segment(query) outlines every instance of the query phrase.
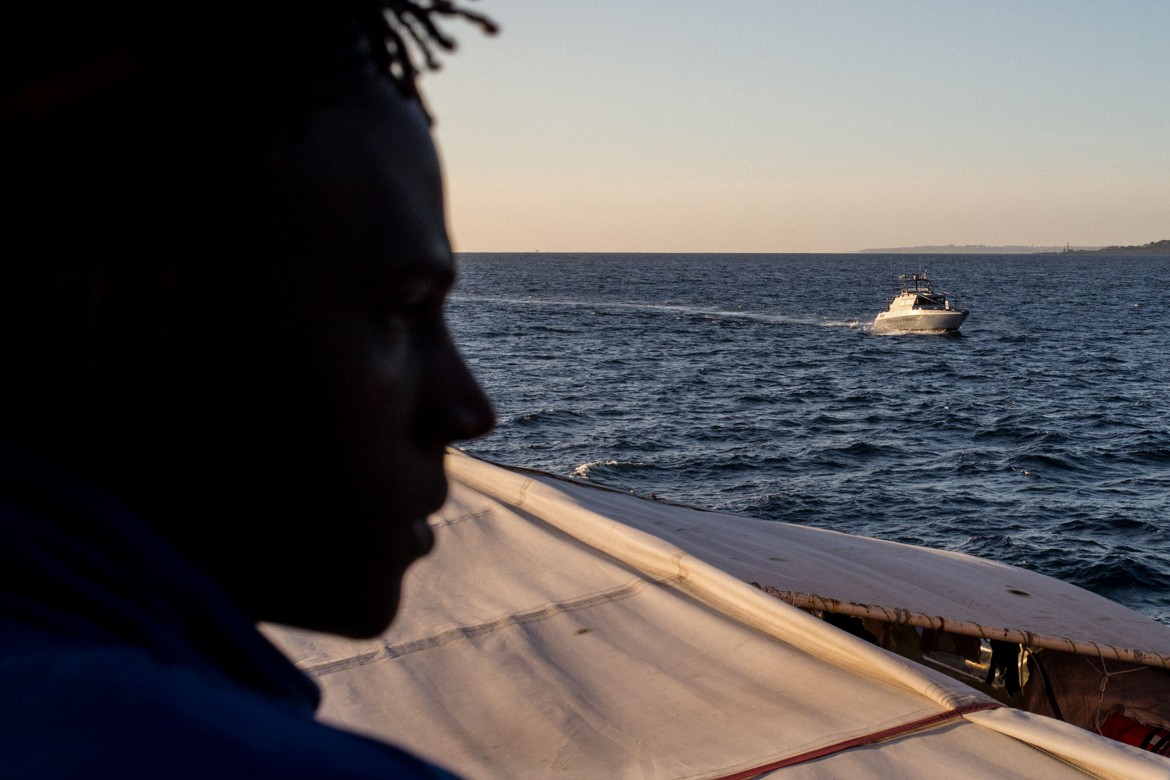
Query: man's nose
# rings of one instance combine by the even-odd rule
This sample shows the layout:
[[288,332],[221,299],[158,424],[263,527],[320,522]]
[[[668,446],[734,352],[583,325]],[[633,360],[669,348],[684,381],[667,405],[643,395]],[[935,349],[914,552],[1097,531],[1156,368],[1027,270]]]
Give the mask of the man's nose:
[[456,441],[476,438],[485,434],[495,426],[496,418],[492,403],[472,373],[448,333],[431,382],[425,382],[422,391],[427,394],[422,403],[430,408],[430,416],[436,426],[430,433],[439,436],[443,445]]

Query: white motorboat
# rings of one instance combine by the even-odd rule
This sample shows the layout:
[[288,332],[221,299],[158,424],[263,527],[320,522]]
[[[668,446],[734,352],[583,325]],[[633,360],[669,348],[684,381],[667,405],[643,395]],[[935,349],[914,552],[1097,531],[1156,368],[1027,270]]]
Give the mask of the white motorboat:
[[968,310],[956,307],[949,293],[935,292],[925,270],[920,273],[900,274],[901,289],[884,311],[878,313],[873,324],[874,331],[903,331],[941,333],[957,331],[968,316]]

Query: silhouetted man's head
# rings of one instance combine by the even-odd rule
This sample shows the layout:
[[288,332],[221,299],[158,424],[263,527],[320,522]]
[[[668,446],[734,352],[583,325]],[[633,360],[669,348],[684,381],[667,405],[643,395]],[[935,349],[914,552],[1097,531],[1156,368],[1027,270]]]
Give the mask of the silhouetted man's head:
[[[21,202],[6,218],[12,301],[4,320],[14,380],[3,413],[5,437],[64,461],[114,492],[201,565],[254,617],[356,636],[376,634],[393,619],[403,571],[432,545],[425,517],[444,501],[443,451],[449,442],[482,434],[493,424],[490,406],[458,355],[443,320],[443,302],[455,274],[445,226],[439,167],[422,107],[389,73],[377,26],[362,6],[322,3],[323,13],[255,7],[202,16],[164,46],[140,16],[111,31],[105,44],[56,66],[37,63],[17,86],[6,85],[4,138],[8,196]],[[196,67],[181,47],[211,47],[207,68]]]

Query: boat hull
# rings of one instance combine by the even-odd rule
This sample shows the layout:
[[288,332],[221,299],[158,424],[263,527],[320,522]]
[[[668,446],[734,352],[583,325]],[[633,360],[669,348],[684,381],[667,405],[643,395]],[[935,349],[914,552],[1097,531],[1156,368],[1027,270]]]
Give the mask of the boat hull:
[[894,314],[883,312],[878,314],[873,325],[875,331],[890,332],[914,332],[941,333],[957,331],[968,316],[967,310],[956,310],[938,311],[921,310],[911,312]]

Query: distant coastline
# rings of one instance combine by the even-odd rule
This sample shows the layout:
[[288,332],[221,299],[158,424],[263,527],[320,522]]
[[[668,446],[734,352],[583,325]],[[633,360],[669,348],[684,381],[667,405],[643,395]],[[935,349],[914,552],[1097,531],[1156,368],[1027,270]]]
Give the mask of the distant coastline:
[[1060,253],[1077,254],[1105,254],[1170,255],[1170,239],[1166,239],[1139,246],[1110,246],[1093,250],[1077,248],[1067,248]]
[[1031,246],[948,245],[861,249],[859,253],[882,254],[1111,254],[1170,255],[1170,239],[1134,246]]
[[[862,249],[859,253],[886,254],[1023,254],[1064,252],[1067,246],[1000,246],[978,245],[941,245],[937,246],[924,246]],[[1102,247],[1071,247],[1069,251],[1097,251]]]

